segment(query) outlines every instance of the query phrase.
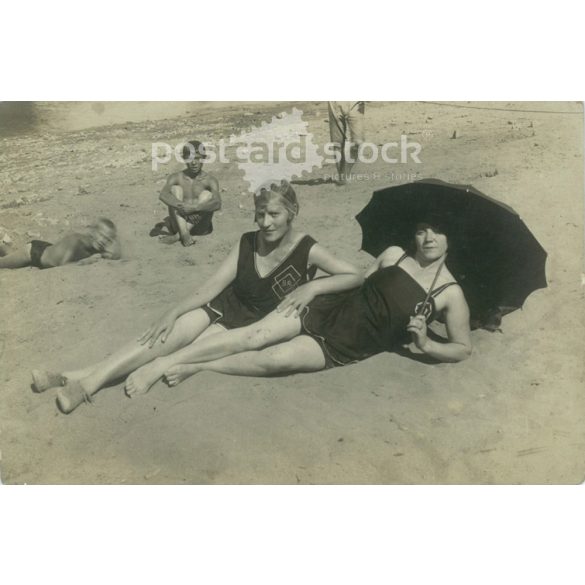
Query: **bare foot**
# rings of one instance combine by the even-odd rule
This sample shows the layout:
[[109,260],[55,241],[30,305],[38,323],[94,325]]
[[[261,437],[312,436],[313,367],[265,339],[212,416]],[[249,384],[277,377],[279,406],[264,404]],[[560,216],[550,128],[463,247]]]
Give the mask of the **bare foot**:
[[135,396],[146,394],[158,379],[162,377],[164,370],[163,368],[161,372],[161,366],[157,359],[139,368],[128,377],[125,384],[126,395],[131,398]]
[[159,242],[165,244],[173,244],[179,241],[181,239],[180,238],[179,234],[173,234],[169,235],[159,236]]
[[164,374],[164,378],[168,385],[172,387],[177,385],[189,377],[199,372],[199,368],[193,364],[177,364],[168,369]]
[[77,380],[73,381],[68,381],[64,387],[60,388],[57,394],[56,402],[59,410],[65,414],[69,414],[84,402],[88,403],[92,402],[91,396],[81,381]]
[[52,388],[65,386],[67,379],[63,374],[42,370],[32,370],[31,374],[33,382],[32,386],[35,392],[40,393]]
[[86,378],[93,373],[93,367],[88,367],[84,369],[67,372],[54,372],[46,370],[32,370],[33,390],[38,393],[40,393],[53,388],[63,387],[70,381],[78,381]]

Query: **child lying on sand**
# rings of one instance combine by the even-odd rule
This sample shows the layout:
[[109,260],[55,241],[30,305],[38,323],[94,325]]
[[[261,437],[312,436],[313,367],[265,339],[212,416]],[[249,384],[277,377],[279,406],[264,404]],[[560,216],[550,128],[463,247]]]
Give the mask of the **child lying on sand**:
[[6,246],[0,246],[0,268],[19,268],[29,266],[34,266],[42,269],[60,266],[72,262],[90,263],[101,258],[113,259],[118,260],[121,256],[121,250],[116,227],[113,222],[105,218],[100,218],[90,226],[87,233],[70,233],[54,244],[39,240],[34,240],[29,243],[21,250],[9,254]]

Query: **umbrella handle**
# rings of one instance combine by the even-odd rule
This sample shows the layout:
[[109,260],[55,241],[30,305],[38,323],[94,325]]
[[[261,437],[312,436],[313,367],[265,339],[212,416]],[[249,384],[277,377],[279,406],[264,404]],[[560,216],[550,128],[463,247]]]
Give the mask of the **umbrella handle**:
[[440,273],[445,263],[447,254],[445,253],[441,262],[438,267],[430,288],[427,293],[424,301],[421,305],[415,316],[417,317],[421,315],[431,296],[432,292],[434,289]]

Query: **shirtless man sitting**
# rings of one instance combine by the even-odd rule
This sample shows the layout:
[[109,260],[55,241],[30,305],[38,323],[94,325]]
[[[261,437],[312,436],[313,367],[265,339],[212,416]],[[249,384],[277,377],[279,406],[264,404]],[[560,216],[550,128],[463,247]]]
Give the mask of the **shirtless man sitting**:
[[20,268],[28,266],[34,266],[42,269],[60,266],[69,263],[89,264],[102,258],[118,260],[121,256],[121,250],[116,227],[113,222],[105,218],[100,218],[88,228],[88,233],[70,233],[54,244],[39,240],[32,240],[23,249],[10,253],[5,246],[0,246],[0,268]]
[[218,182],[216,178],[202,170],[203,162],[206,157],[204,145],[196,139],[184,145],[182,155],[187,169],[171,174],[168,178],[166,183],[160,194],[159,199],[168,206],[169,215],[167,227],[170,234],[160,236],[160,241],[169,245],[180,240],[185,247],[194,244],[193,235],[209,235],[213,230],[212,218],[213,213],[221,208],[221,201]]

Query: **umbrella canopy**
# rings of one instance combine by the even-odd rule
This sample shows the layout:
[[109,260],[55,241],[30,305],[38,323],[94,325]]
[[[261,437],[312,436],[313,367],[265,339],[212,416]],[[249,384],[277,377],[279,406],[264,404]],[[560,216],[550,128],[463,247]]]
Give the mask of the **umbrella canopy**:
[[376,257],[389,246],[395,245],[413,251],[416,223],[424,222],[441,227],[448,237],[447,266],[462,287],[470,308],[473,327],[497,328],[502,315],[521,307],[530,293],[546,286],[545,265],[547,254],[518,215],[512,208],[485,195],[469,185],[455,185],[436,180],[424,180],[376,191],[368,205],[355,217],[363,229],[362,249]]

